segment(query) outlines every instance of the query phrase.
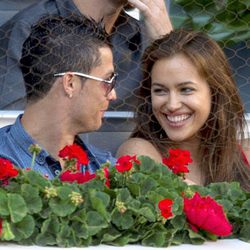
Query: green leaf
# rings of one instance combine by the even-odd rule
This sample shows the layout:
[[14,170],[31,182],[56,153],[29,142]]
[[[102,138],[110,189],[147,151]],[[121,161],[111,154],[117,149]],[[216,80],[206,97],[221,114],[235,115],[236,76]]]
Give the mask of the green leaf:
[[197,233],[190,229],[188,229],[188,234],[190,238],[190,240],[192,243],[193,244],[201,244],[206,240],[203,236],[198,233]]
[[119,209],[114,209],[111,219],[112,219],[112,223],[117,226],[120,230],[125,230],[131,228],[133,226],[134,222],[133,216],[131,211],[126,211],[126,212],[122,214],[117,210]]
[[[163,200],[166,196],[164,195],[166,193],[166,189],[162,188],[158,188],[157,190],[149,192],[147,195],[147,198],[154,204],[158,204],[160,200]],[[161,192],[162,190],[163,192]],[[163,194],[161,193],[165,193]]]
[[42,233],[44,234],[38,234],[35,240],[35,244],[39,246],[47,246],[52,245],[50,246],[57,245],[56,237],[57,236],[46,233]]
[[89,211],[88,213],[87,211],[87,219],[86,224],[87,222],[87,227],[90,236],[97,234],[102,228],[104,228],[108,227],[108,223],[106,221],[98,212],[93,211]]
[[61,187],[57,187],[57,191],[58,197],[62,200],[67,200],[68,202],[70,201],[70,197],[69,197],[72,192],[72,188],[69,186],[59,186]]
[[242,209],[250,210],[250,199],[247,199],[242,205]]
[[21,192],[23,197],[27,204],[28,212],[31,214],[40,212],[42,208],[42,201],[40,197],[39,196],[39,192],[38,188],[36,188],[29,184],[23,184],[21,187]]
[[122,235],[122,233],[117,230],[113,227],[110,226],[109,228],[105,229],[106,230],[102,232],[102,238],[101,242],[104,243],[111,243],[111,245],[113,241]]
[[153,210],[148,207],[143,207],[137,212],[140,212],[138,213],[142,215],[150,222],[155,222],[156,220],[156,215],[157,215],[156,211],[151,211]]
[[214,39],[220,42],[223,46],[232,44],[237,43],[241,41],[247,41],[250,39],[249,24],[250,20],[249,9],[249,1],[216,1],[198,0],[194,1],[182,0],[174,0],[171,4],[171,9],[175,12],[171,18],[175,27],[187,28],[195,30],[203,31],[207,33]]
[[138,186],[138,183],[127,183],[127,185],[129,189],[129,190],[133,196],[139,196],[141,191],[140,192],[141,188],[139,184]]
[[89,191],[90,199],[91,203],[93,208],[97,211],[108,221],[110,221],[110,214],[107,212],[106,208],[109,204],[110,200],[109,194],[108,196],[106,193],[98,191],[96,192],[95,190],[91,190]]
[[126,234],[125,234],[114,240],[111,244],[113,245],[120,246],[124,246],[128,244],[130,239],[130,234],[128,233]]
[[44,221],[41,227],[41,233],[46,233],[55,234],[55,235],[59,232],[60,226],[59,220],[58,217],[54,216],[51,216],[51,217]]
[[8,203],[7,201],[8,199],[7,194],[4,190],[0,188],[0,217],[1,217],[9,215]]
[[128,189],[126,188],[122,188],[118,190],[117,191],[117,200],[125,203],[130,202],[132,199],[132,197]]
[[171,16],[171,19],[173,26],[175,29],[184,28],[184,26],[188,23],[189,23],[191,18],[186,16],[181,16],[173,14],[169,15]]
[[[53,212],[55,214],[59,216],[64,217],[73,213],[76,209],[76,205],[74,205],[71,201],[69,196],[70,192],[70,190],[71,189],[62,187],[63,188],[59,188],[60,192],[60,196],[59,197],[51,198],[49,202],[49,206]],[[63,194],[64,190],[66,192]]]
[[250,221],[245,221],[247,222],[243,222],[245,223],[243,224],[239,234],[239,238],[242,240],[247,242],[250,243],[250,233],[249,235],[250,229]]
[[3,220],[2,229],[2,234],[0,236],[0,240],[7,241],[13,240],[15,237],[15,236],[12,231],[11,226],[11,224],[5,220]]
[[205,26],[209,23],[210,23],[214,15],[212,14],[208,15],[208,13],[202,13],[202,15],[198,15],[191,18],[192,22],[193,22],[192,24],[193,28],[197,30],[202,29],[200,30],[204,29],[204,25]]
[[12,193],[8,194],[8,207],[11,218],[11,221],[14,223],[16,223],[22,220],[26,215],[28,211],[26,204],[24,200],[21,195],[17,194],[10,194]]
[[157,180],[156,182],[153,178],[149,177],[143,181],[141,185],[141,195],[146,195],[149,191],[154,190],[157,186],[158,185]]
[[171,223],[175,229],[180,229],[180,230],[184,228],[185,228],[185,224],[187,223],[186,219],[187,218],[183,215],[179,216],[175,216],[171,221]]
[[35,227],[35,221],[33,217],[29,215],[27,215],[27,216],[23,218],[23,220],[15,224],[13,224],[12,228],[13,232],[15,235],[15,241],[19,241],[23,239],[26,239],[31,236],[34,231]]
[[157,247],[163,247],[165,242],[165,234],[162,232],[161,232],[155,231],[157,232],[152,232],[152,233],[142,240],[142,245],[146,246]]
[[72,229],[75,233],[77,238],[82,239],[88,239],[89,237],[88,230],[86,222],[82,223],[78,222],[74,221],[76,222],[73,222],[71,228],[72,226]]
[[145,173],[154,173],[155,169],[156,171],[157,166],[156,162],[149,157],[147,156],[139,156],[138,158],[141,162],[140,168],[140,172]]
[[30,184],[39,188],[43,190],[46,186],[50,186],[51,185],[50,181],[42,176],[39,172],[33,171],[26,171],[25,170],[24,175],[27,179],[27,180]]
[[58,218],[54,216],[51,216],[51,217],[43,222],[41,228],[41,232],[36,236],[35,243],[38,245],[44,246],[49,245],[57,245],[56,237],[60,229],[60,224]]
[[58,246],[61,247],[71,247],[79,245],[79,240],[77,241],[74,236],[73,238],[74,233],[72,229],[72,227],[65,223],[68,223],[66,222],[65,222],[61,225],[59,233],[57,234],[57,238],[56,238]]

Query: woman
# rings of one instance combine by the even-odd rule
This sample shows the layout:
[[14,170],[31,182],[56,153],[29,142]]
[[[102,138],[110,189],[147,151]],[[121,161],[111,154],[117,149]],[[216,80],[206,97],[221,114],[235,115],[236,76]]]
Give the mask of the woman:
[[245,189],[250,190],[250,169],[246,156],[249,152],[243,150],[241,145],[244,140],[244,128],[246,124],[244,117],[244,109],[227,60],[222,50],[217,43],[201,32],[194,32],[182,30],[176,30],[156,41],[144,52],[143,62],[144,78],[139,91],[140,103],[137,110],[136,125],[130,139],[122,144],[118,150],[117,156],[128,154],[147,155],[159,162],[167,155],[170,148],[180,148],[190,151],[193,162],[189,167],[190,171],[187,177],[190,181],[202,185],[206,185],[212,182],[231,181],[239,181]]

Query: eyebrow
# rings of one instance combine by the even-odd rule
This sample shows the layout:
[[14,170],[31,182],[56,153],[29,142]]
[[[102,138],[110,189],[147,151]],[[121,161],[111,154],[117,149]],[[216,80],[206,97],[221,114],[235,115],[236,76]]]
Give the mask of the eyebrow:
[[[177,88],[178,87],[184,86],[188,84],[192,84],[193,85],[197,83],[190,81],[184,81],[186,82],[181,82],[176,84]],[[165,85],[160,83],[154,82],[152,82],[151,86],[156,85],[166,87]]]
[[107,78],[108,77],[109,77],[115,73],[115,71],[113,70],[111,71],[106,73],[103,77]]

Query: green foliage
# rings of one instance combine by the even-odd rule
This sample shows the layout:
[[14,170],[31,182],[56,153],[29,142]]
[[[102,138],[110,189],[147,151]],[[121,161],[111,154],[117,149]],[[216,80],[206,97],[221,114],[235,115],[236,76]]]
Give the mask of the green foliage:
[[223,43],[223,45],[228,45],[236,43],[243,41],[249,42],[250,36],[250,11],[249,13],[250,5],[250,0],[244,0],[241,1],[237,0],[229,0],[225,1],[213,0],[212,1],[208,0],[174,0],[172,6],[171,13],[175,13],[172,17],[173,24],[177,28],[190,28],[194,30],[200,30],[205,32],[217,41]]
[[[96,178],[85,184],[72,184],[61,182],[57,179],[50,181],[40,176],[36,171],[21,171],[17,177],[10,180],[9,184],[0,188],[0,217],[4,223],[0,241],[13,241],[21,244],[52,245],[63,247],[70,247],[74,246],[83,247],[99,244],[107,244],[120,246],[131,243],[135,243],[155,247],[165,247],[184,243],[201,244],[206,240],[217,239],[214,235],[205,234],[200,231],[196,233],[190,229],[183,211],[183,194],[191,196],[197,190],[203,195],[210,195],[222,204],[229,220],[233,225],[234,230],[230,238],[237,238],[250,242],[250,194],[242,190],[238,183],[218,183],[212,184],[207,187],[189,186],[178,177],[168,170],[166,166],[156,163],[148,157],[141,157],[137,158],[141,161],[140,165],[135,164],[130,172],[122,173],[117,172],[115,168],[110,168],[109,173],[111,184],[110,189],[105,185],[105,181],[98,174]],[[166,198],[172,199],[174,203],[172,210],[174,216],[168,219],[162,217],[158,208],[158,202]]]

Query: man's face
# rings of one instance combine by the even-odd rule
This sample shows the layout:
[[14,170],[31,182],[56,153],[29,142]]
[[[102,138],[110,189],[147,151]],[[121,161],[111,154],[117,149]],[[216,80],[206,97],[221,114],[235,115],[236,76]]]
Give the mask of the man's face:
[[[107,95],[107,83],[100,81],[93,80],[87,79],[83,82],[82,77],[74,76],[76,81],[79,81],[80,87],[76,96],[74,96],[74,103],[72,107],[72,119],[73,125],[77,128],[77,132],[80,133],[94,131],[100,128],[102,124],[102,119],[106,110],[108,109],[109,103],[112,100],[116,99],[116,93],[114,89],[109,93]],[[113,59],[111,48],[105,47],[100,49],[101,64],[98,66],[93,68],[89,73],[89,75],[100,78],[106,80],[110,79],[110,78],[114,72]]]

